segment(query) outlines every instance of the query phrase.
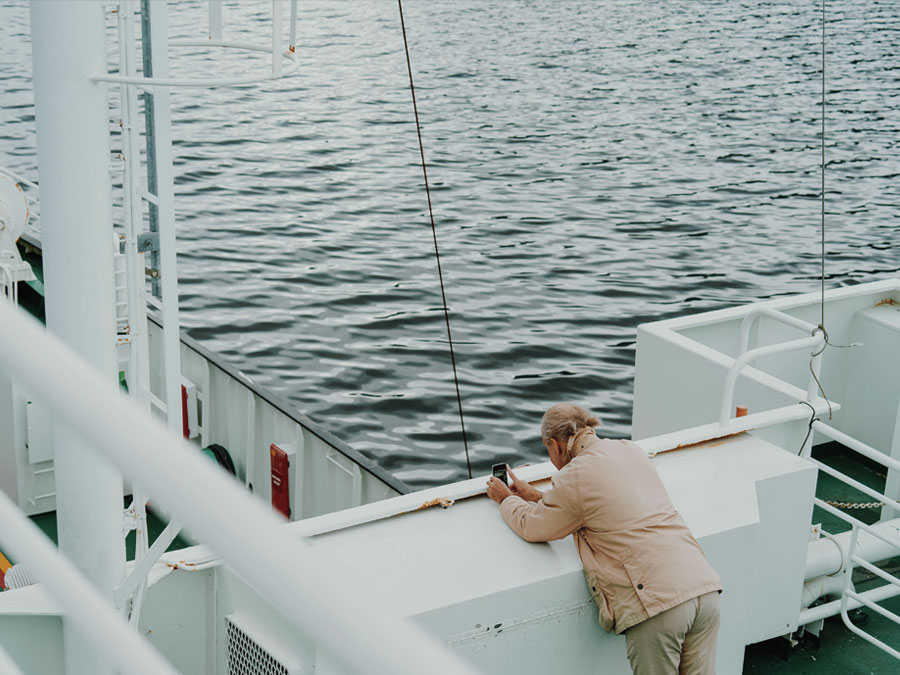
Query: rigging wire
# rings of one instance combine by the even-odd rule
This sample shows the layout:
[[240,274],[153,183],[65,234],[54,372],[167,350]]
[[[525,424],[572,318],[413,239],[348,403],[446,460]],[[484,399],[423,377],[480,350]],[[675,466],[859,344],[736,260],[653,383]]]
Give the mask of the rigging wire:
[[[813,334],[820,331],[824,334],[825,341],[820,351],[812,355],[809,364],[810,372],[816,383],[819,391],[828,405],[829,411],[829,420],[832,416],[832,406],[813,367],[813,359],[820,354],[831,344],[825,326],[825,100],[826,92],[825,88],[826,30],[826,0],[822,0],[822,69],[821,104],[821,298],[820,303],[821,311],[820,322]],[[812,430],[813,419],[811,419],[809,432],[804,442],[804,446]],[[843,347],[848,347],[853,345],[833,345]]]
[[826,0],[822,0],[822,64],[821,109],[821,315],[820,326],[824,331],[825,325],[825,227],[825,109],[826,87],[825,63],[826,59]]
[[461,397],[447,301],[441,266],[436,229],[430,194],[424,150],[418,113],[409,51],[402,6],[402,0],[398,0],[398,4],[409,78],[410,88],[419,147],[430,221],[432,232],[445,321],[454,380],[467,467],[469,479],[473,477],[468,445]]

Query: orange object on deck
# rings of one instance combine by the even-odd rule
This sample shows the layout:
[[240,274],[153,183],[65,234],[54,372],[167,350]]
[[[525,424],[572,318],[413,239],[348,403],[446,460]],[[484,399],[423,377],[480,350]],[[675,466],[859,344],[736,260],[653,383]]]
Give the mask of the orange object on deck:
[[743,417],[747,415],[748,413],[748,407],[744,406],[736,406],[736,412],[735,416],[738,417]]
[[5,588],[5,576],[7,572],[12,566],[6,557],[0,551],[0,588]]

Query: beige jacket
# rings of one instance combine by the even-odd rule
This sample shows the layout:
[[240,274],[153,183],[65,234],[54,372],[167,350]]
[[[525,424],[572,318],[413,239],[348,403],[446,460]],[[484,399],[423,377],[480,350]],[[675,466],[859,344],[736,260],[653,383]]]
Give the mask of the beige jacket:
[[540,502],[527,502],[516,496],[506,497],[499,508],[509,526],[528,542],[543,542],[561,539],[573,533],[589,587],[599,610],[599,620],[604,629],[619,634],[632,626],[686,601],[712,591],[722,591],[721,579],[708,563],[702,550],[672,503],[662,482],[645,452],[631,441],[598,439],[590,429],[577,433],[573,447],[573,459],[553,478],[553,487],[544,493]]

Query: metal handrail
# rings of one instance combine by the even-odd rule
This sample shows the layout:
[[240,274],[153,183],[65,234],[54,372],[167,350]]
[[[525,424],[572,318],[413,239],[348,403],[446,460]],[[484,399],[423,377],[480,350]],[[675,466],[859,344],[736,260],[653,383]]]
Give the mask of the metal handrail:
[[[239,49],[272,54],[272,69],[269,73],[236,77],[214,78],[190,78],[149,77],[127,74],[98,74],[90,77],[93,82],[106,82],[139,86],[143,88],[162,87],[213,87],[243,85],[278,79],[294,73],[299,69],[300,63],[295,50],[297,6],[297,0],[291,0],[291,18],[290,43],[287,50],[282,50],[283,0],[272,0],[273,12],[273,24],[271,48],[245,42],[226,41],[222,39],[221,3],[210,2],[210,22],[209,39],[177,39],[168,41],[168,45],[182,47],[189,46]],[[283,60],[289,61],[289,68],[283,68]]]
[[[848,615],[848,603],[850,599],[857,601],[896,624],[900,626],[900,616],[882,607],[863,595],[851,589],[853,568],[862,561],[854,552],[858,544],[859,526],[854,525],[851,537],[849,550],[851,554],[844,572],[844,587],[841,600],[841,615],[843,622],[848,629],[871,644],[876,646],[896,659],[900,661],[900,652],[872,635],[853,624]],[[881,571],[880,578],[889,577],[889,581],[894,585],[900,587],[900,579]],[[868,532],[872,533],[871,528],[865,527]],[[871,567],[867,563],[865,567]]]
[[[821,355],[821,350],[825,343],[824,333],[818,333],[810,337],[761,347],[745,352],[734,360],[726,376],[719,418],[719,424],[723,427],[727,426],[730,419],[736,381],[742,369],[755,359],[775,354],[806,349],[819,353],[813,356],[813,371],[817,378]],[[815,393],[813,377],[807,390],[809,400],[812,401]]]
[[812,425],[813,429],[825,435],[871,460],[895,471],[900,471],[900,461],[897,460],[820,421],[816,420]]
[[784,324],[798,329],[808,334],[815,330],[815,325],[792,316],[781,311],[766,307],[758,307],[751,310],[744,318],[741,324],[740,331],[740,346],[738,355],[742,355],[747,351],[749,344],[749,335],[753,324],[759,317],[764,316],[775,320]]
[[[97,649],[103,652],[121,672],[151,675],[176,675],[177,671],[138,633],[130,628],[123,618],[113,607],[75,567],[20,510],[4,493],[0,490],[0,519],[3,523],[0,533],[4,546],[27,566],[29,572],[41,580],[60,603],[68,616],[77,619],[80,628]],[[0,658],[0,672],[7,673],[2,662]]]
[[[35,319],[5,303],[0,303],[0,367],[32,390],[72,430],[88,442],[127,475],[139,478],[143,485],[165,509],[222,556],[227,564],[289,621],[310,636],[326,652],[354,672],[422,673],[438,669],[444,674],[470,674],[476,671],[415,624],[375,610],[332,577],[333,567],[321,553],[285,532],[284,522],[225,473],[213,466],[188,442],[167,430],[119,390],[114,381],[95,370],[69,347],[47,332]],[[71,603],[73,590],[63,586],[58,592]],[[105,652],[111,647],[106,641],[97,647]],[[202,495],[195,488],[203,484]]]
[[[846,561],[843,568],[844,584],[839,606],[843,622],[849,630],[900,661],[900,652],[852,623],[848,614],[850,610],[862,606],[870,608],[900,626],[900,616],[878,605],[878,600],[896,596],[900,587],[900,579],[876,567],[855,553],[859,542],[859,532],[862,530],[900,551],[900,541],[841,511],[819,498],[814,498],[814,504],[851,525],[851,535]],[[870,446],[820,421],[811,422],[811,428],[841,443],[846,447],[888,468],[900,471],[900,462],[876,450]],[[821,470],[887,505],[900,511],[900,502],[811,457],[811,446],[803,449],[807,459]],[[887,582],[888,588],[882,587],[858,594],[852,587],[852,571],[857,566],[861,566]]]

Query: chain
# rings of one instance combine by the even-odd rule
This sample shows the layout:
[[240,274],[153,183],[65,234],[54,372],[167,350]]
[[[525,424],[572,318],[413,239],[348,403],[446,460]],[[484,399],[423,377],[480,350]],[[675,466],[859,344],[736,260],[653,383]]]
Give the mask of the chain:
[[868,503],[850,502],[846,502],[826,501],[825,503],[837,508],[848,509],[872,509],[884,507],[886,505],[882,502],[872,502]]

